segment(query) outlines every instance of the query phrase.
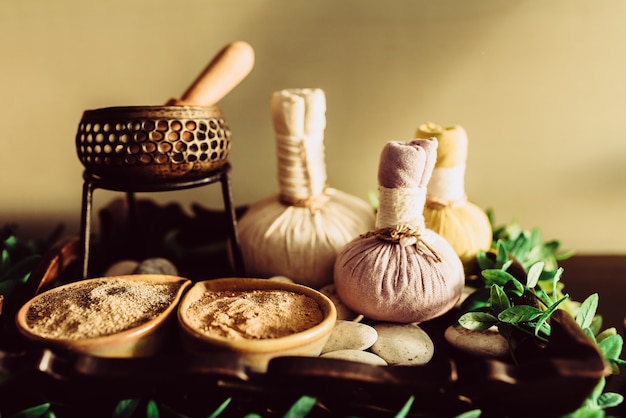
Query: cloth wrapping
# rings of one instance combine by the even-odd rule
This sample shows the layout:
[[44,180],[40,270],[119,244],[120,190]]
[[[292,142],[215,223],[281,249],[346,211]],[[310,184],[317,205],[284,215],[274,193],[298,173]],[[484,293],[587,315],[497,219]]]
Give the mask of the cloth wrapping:
[[337,253],[348,242],[374,227],[375,216],[373,208],[366,202],[359,198],[327,186],[323,141],[324,137],[326,103],[323,91],[319,89],[289,89],[276,92],[271,96],[270,104],[277,148],[278,177],[280,192],[253,204],[238,222],[238,232],[247,274],[258,277],[285,276],[298,283],[318,288],[333,281],[333,268]]
[[[464,272],[460,259],[445,239],[433,231],[424,227],[423,218],[414,215],[423,210],[423,199],[421,207],[401,208],[402,204],[382,201],[389,199],[402,199],[408,196],[424,196],[436,159],[437,142],[427,140],[415,140],[410,142],[388,142],[382,151],[378,174],[379,186],[388,194],[380,196],[381,204],[377,218],[377,229],[354,240],[345,246],[337,256],[334,271],[334,280],[337,292],[344,303],[353,310],[375,320],[408,323],[425,321],[441,315],[451,309],[459,298],[464,285]],[[396,219],[397,223],[411,222],[418,235],[415,245],[403,245],[400,240],[396,242],[380,238],[380,232],[394,227],[388,222],[380,219]],[[414,205],[418,198],[408,198],[404,204]],[[395,209],[396,213],[383,213]]]
[[273,93],[270,100],[270,106],[277,147],[277,160],[279,187],[282,198],[288,202],[297,202],[320,196],[324,193],[327,179],[324,157],[324,132],[326,125],[326,102],[324,92],[320,89],[285,89]]

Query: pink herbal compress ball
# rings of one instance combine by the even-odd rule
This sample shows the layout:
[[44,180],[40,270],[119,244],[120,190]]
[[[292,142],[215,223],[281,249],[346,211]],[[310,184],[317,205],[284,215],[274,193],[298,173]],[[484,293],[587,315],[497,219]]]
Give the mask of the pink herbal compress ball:
[[440,316],[452,308],[460,297],[464,284],[464,272],[462,263],[455,251],[445,239],[433,231],[425,228],[423,213],[426,196],[426,187],[431,176],[436,159],[437,141],[421,139],[408,142],[390,142],[383,148],[378,173],[380,207],[377,214],[375,229],[355,239],[346,245],[337,256],[334,269],[334,280],[337,292],[347,306],[371,319],[404,323],[425,321]]

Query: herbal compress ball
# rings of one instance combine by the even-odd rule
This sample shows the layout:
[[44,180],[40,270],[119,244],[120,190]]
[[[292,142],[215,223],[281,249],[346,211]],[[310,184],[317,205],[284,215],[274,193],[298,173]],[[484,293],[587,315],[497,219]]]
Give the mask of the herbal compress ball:
[[484,211],[472,202],[468,201],[465,191],[465,175],[468,150],[468,138],[464,129],[460,126],[451,126],[445,127],[430,123],[419,126],[416,134],[417,138],[431,139],[438,142],[437,160],[427,188],[427,196],[424,209],[425,223],[427,227],[443,236],[452,246],[461,259],[468,271],[476,264],[476,255],[479,250],[489,251],[492,239],[492,230],[491,225]]
[[253,204],[238,222],[238,231],[247,275],[265,277],[276,275],[286,276],[298,283],[318,288],[333,281],[333,262],[338,252],[345,244],[373,227],[375,218],[373,207],[363,200],[327,186],[327,181],[324,157],[324,139],[326,102],[324,92],[319,89],[286,89],[274,93],[271,97],[270,104],[277,148],[278,177],[280,193]]
[[464,273],[462,263],[452,247],[443,237],[425,227],[422,213],[426,196],[426,187],[432,173],[436,158],[437,142],[432,140],[416,140],[409,142],[388,142],[382,151],[378,172],[379,210],[377,214],[375,229],[357,238],[345,246],[337,257],[334,272],[334,279],[337,292],[344,303],[352,309],[374,320],[409,323],[420,322],[439,316],[451,309],[459,298],[464,285]]

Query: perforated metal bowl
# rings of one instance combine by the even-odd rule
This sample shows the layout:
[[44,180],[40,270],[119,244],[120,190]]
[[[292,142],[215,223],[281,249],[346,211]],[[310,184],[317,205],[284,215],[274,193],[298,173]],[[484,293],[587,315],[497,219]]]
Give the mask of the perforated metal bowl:
[[227,123],[219,107],[173,106],[128,106],[126,107],[112,107],[84,111],[76,136],[76,148],[80,161],[89,172],[103,178],[133,182],[147,182],[154,183],[200,177],[223,166],[227,163],[231,147],[231,134]]

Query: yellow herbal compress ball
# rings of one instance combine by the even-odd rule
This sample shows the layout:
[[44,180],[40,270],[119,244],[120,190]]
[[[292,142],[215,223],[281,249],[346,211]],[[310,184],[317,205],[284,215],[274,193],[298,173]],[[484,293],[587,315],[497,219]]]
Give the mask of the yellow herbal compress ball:
[[438,142],[439,146],[436,164],[430,181],[428,185],[427,197],[424,212],[425,223],[427,227],[441,235],[451,244],[467,270],[474,269],[475,265],[476,255],[479,250],[487,250],[491,247],[492,235],[492,227],[483,209],[468,200],[465,190],[465,175],[468,150],[468,138],[464,129],[460,126],[442,126],[431,123],[420,125],[416,134],[416,138],[430,139]]

